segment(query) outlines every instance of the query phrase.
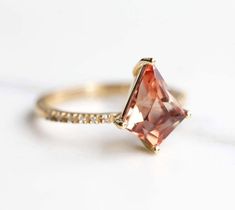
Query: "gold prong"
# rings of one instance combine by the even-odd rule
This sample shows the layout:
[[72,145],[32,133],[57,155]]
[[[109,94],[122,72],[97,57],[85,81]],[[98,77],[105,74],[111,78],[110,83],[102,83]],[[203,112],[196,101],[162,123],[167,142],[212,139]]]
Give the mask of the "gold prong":
[[137,64],[134,68],[132,73],[134,77],[137,77],[139,74],[141,67],[138,65]]
[[126,124],[121,117],[122,116],[120,116],[116,117],[116,119],[114,120],[114,124],[119,128],[122,129],[126,128]]
[[155,62],[155,59],[150,57],[148,58],[143,58],[139,61],[141,62],[142,61],[153,63]]
[[189,111],[187,111],[187,114],[186,119],[190,119],[192,117],[192,113]]
[[145,146],[150,152],[154,152],[156,155],[160,150],[160,146],[158,145],[152,145],[145,141],[142,141],[142,142]]
[[157,145],[153,148],[154,153],[158,154],[160,151],[160,147],[161,146]]
[[137,64],[134,68],[133,71],[133,76],[136,77],[138,76],[142,66],[148,63],[154,64],[156,61],[155,59],[151,58],[142,58]]

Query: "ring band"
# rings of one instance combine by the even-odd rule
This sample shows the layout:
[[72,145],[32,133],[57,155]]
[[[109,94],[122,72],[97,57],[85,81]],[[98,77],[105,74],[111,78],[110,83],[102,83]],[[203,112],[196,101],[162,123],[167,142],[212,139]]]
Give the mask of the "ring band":
[[[37,100],[37,114],[47,119],[48,120],[67,123],[92,124],[114,123],[116,118],[121,115],[121,112],[71,112],[63,110],[56,108],[57,104],[71,100],[81,99],[87,96],[91,96],[95,97],[111,95],[127,94],[130,88],[130,84],[126,84],[95,84],[89,85],[82,87],[75,88],[54,92],[44,95]],[[183,102],[184,98],[185,98],[183,93],[174,89],[169,90],[174,96],[177,100]]]
[[[182,109],[177,101],[183,102],[184,98],[184,94],[179,91],[173,89],[169,90],[154,64],[154,60],[151,58],[144,58],[138,62],[133,71],[135,79],[132,85],[126,84],[94,84],[76,88],[54,92],[44,95],[38,99],[36,106],[37,114],[49,120],[68,123],[93,124],[113,123],[120,128],[124,128],[136,134],[142,141],[146,147],[152,151],[159,150],[159,146],[162,141],[188,114],[187,110]],[[57,108],[56,105],[66,101],[88,97],[86,96],[93,97],[110,96],[122,94],[123,95],[128,94],[129,90],[129,96],[124,110],[119,112],[104,112],[98,113],[94,112],[71,112],[62,110]]]

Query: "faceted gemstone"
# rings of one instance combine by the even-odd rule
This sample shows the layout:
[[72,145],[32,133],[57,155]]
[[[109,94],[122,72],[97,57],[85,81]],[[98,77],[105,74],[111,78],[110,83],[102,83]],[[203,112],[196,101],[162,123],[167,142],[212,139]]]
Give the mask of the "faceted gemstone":
[[123,113],[122,118],[126,126],[126,129],[132,132],[137,135],[141,139],[145,146],[151,150],[155,150],[156,146],[162,143],[162,142],[187,115],[187,111],[185,111],[171,94],[168,90],[167,86],[159,72],[153,64],[147,62],[142,68],[137,78],[133,89],[127,104]]

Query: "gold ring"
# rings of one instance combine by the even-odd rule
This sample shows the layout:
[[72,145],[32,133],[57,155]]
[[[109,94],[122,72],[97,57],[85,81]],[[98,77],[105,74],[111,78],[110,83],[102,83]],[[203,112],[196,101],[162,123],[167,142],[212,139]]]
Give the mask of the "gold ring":
[[[126,84],[100,84],[65,90],[49,93],[39,98],[36,104],[36,110],[38,115],[52,121],[63,122],[68,123],[93,124],[114,123],[117,127],[128,130],[138,136],[148,150],[159,151],[159,146],[162,142],[174,129],[183,119],[189,116],[189,112],[183,109],[180,104],[184,99],[184,95],[179,91],[168,88],[162,77],[156,67],[152,58],[142,58],[133,69],[134,80],[132,85]],[[56,108],[56,105],[62,102],[69,100],[82,98],[88,96],[93,97],[120,94],[128,94],[129,89],[129,94],[125,105],[123,111],[115,112],[104,112],[100,113],[90,112],[72,112],[66,111]]]

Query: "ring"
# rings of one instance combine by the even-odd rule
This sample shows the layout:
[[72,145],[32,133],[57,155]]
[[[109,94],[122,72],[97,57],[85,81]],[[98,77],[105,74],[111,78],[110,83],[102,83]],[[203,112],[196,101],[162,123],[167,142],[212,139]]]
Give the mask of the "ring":
[[[65,90],[54,92],[44,95],[37,100],[36,105],[37,114],[49,120],[58,122],[86,124],[98,124],[111,123],[115,124],[118,128],[125,129],[137,135],[146,148],[152,151],[159,151],[159,146],[163,141],[174,129],[182,120],[189,116],[189,112],[181,107],[180,102],[182,102],[184,98],[184,94],[174,89],[169,89],[159,72],[155,66],[155,62],[153,58],[142,58],[133,69],[134,80],[132,85],[126,84],[100,84]],[[93,97],[97,97],[120,94],[128,94],[129,89],[129,94],[123,110],[118,112],[104,112],[100,113],[90,112],[71,112],[62,110],[56,107],[57,104],[70,100],[83,98],[88,96]]]

